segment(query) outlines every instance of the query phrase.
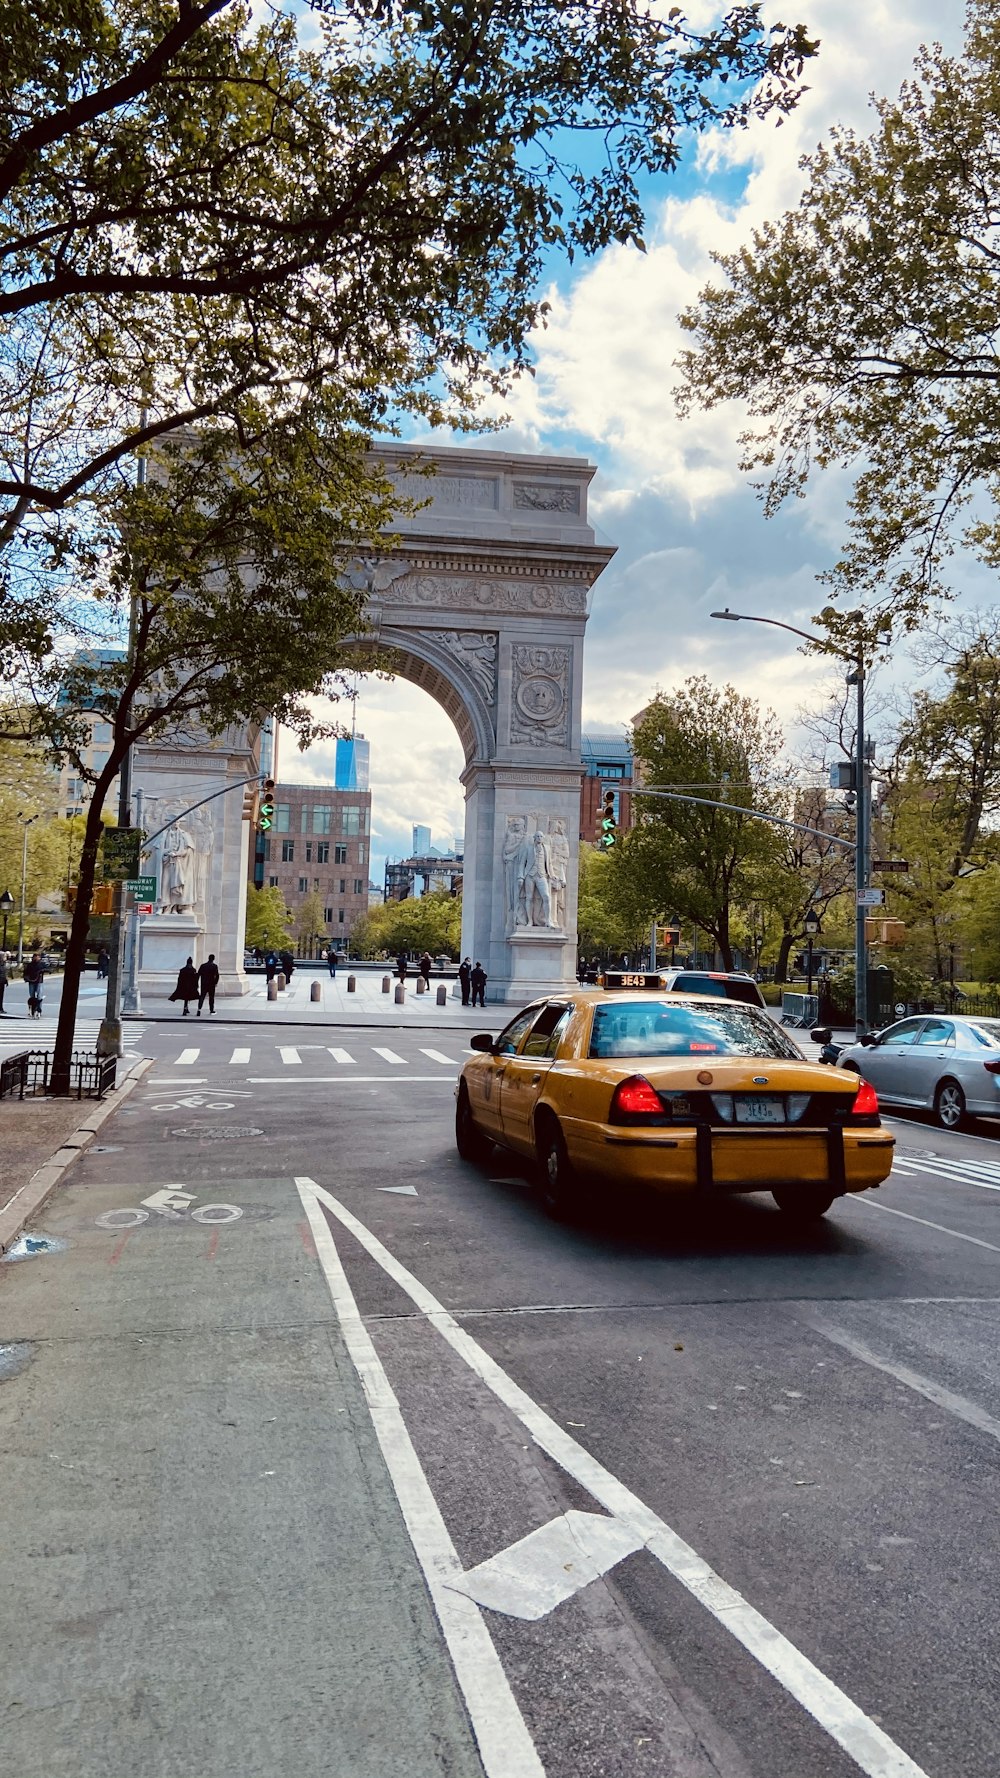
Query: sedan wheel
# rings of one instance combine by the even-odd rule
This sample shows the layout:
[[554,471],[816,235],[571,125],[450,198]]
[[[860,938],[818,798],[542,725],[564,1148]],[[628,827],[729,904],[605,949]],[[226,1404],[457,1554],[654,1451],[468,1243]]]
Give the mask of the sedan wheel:
[[541,1197],[546,1212],[555,1219],[564,1219],[569,1215],[577,1200],[573,1176],[564,1138],[557,1122],[551,1116],[546,1118],[538,1137],[538,1155]]
[[835,1195],[823,1186],[808,1187],[780,1187],[773,1190],[772,1195],[780,1211],[791,1222],[804,1224],[818,1220],[830,1209]]
[[935,1095],[934,1110],[938,1123],[947,1130],[957,1130],[965,1120],[966,1110],[966,1102],[964,1093],[958,1083],[952,1080],[945,1080],[939,1084]]
[[456,1144],[460,1157],[465,1161],[475,1164],[485,1160],[491,1147],[490,1141],[478,1125],[473,1116],[467,1090],[463,1087],[459,1093],[456,1109],[456,1122],[455,1126]]

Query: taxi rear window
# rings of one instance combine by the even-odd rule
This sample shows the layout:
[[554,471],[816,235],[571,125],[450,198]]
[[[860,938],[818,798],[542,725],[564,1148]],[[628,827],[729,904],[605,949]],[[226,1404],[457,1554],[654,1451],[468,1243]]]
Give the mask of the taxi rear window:
[[732,1003],[710,1007],[648,996],[641,1000],[611,1003],[595,1006],[589,1053],[592,1058],[749,1056],[801,1060],[801,1054],[773,1020],[752,1008]]

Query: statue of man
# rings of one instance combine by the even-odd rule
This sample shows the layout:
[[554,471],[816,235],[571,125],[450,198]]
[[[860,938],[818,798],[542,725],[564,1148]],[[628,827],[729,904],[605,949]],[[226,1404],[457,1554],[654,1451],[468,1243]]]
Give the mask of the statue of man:
[[523,901],[529,924],[535,926],[552,927],[551,864],[548,847],[548,837],[536,829],[526,850],[524,874],[522,880]]
[[162,856],[165,874],[164,899],[168,912],[186,912],[195,904],[196,850],[190,831],[176,820],[164,834]]
[[548,849],[550,864],[550,878],[552,893],[552,916],[554,925],[565,930],[566,918],[566,899],[569,863],[569,843],[566,834],[566,821],[560,817],[550,821],[550,832],[548,838]]
[[502,854],[504,873],[506,927],[509,932],[519,925],[527,924],[529,916],[524,904],[523,887],[527,853],[527,821],[525,816],[508,816]]

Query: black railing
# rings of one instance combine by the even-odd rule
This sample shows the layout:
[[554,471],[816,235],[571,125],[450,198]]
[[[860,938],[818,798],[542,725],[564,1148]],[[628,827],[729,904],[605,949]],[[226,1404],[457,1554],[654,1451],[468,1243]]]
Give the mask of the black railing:
[[[30,1050],[6,1058],[0,1066],[0,1099],[15,1093],[22,1101],[26,1094],[43,1094],[48,1090],[52,1074],[52,1053],[46,1050]],[[102,1100],[106,1093],[115,1087],[117,1059],[86,1052],[74,1052],[70,1061],[68,1095],[81,1100],[85,1097]]]

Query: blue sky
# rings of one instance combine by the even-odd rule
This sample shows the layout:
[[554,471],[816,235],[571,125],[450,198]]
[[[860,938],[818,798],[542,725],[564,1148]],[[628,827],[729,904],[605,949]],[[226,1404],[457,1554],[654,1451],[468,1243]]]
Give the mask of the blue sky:
[[[801,502],[769,521],[737,468],[738,414],[719,411],[680,422],[673,410],[674,362],[682,340],[676,316],[711,276],[710,251],[736,248],[757,224],[794,206],[803,186],[798,164],[835,122],[868,129],[870,92],[896,94],[920,43],[937,39],[954,51],[961,45],[964,8],[959,0],[798,0],[779,15],[801,17],[823,46],[808,70],[809,91],[792,117],[701,139],[680,174],[650,195],[647,254],[617,247],[552,279],[550,324],[535,339],[536,377],[523,380],[510,401],[505,448],[585,456],[598,467],[591,493],[591,517],[618,553],[598,583],[588,632],[584,695],[584,722],[628,721],[653,692],[698,671],[762,698],[776,710],[794,744],[799,708],[829,682],[828,671],[765,628],[712,623],[708,612],[723,604],[805,625],[823,600],[814,578],[835,559],[843,536],[848,479],[837,471],[822,478]],[[439,846],[463,836],[462,751],[448,717],[417,687],[361,681],[357,725],[372,740],[373,874],[380,879],[384,857],[407,853],[412,821],[428,822]],[[283,778],[324,779],[331,769],[332,749],[315,748],[301,758],[287,745],[280,767]],[[698,0],[685,9],[694,24],[708,23],[714,9]],[[905,679],[908,663],[897,659],[892,673]]]

